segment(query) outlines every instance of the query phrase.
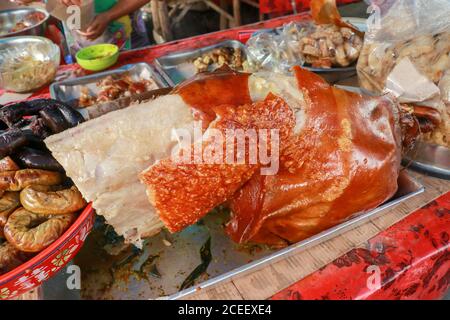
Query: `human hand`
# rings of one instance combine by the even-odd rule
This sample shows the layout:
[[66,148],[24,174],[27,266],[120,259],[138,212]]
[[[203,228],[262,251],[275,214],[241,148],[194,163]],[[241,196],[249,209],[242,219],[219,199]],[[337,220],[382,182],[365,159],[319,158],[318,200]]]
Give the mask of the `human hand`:
[[15,3],[21,5],[27,5],[33,2],[34,1],[36,0],[10,0],[10,2]]
[[101,36],[104,32],[108,26],[110,22],[109,16],[105,13],[100,13],[102,14],[97,15],[93,21],[89,26],[86,31],[79,31],[79,35],[80,34],[85,37],[89,40],[94,40]]
[[73,5],[80,6],[81,4],[81,0],[59,0],[61,4],[63,4],[67,6],[71,6]]

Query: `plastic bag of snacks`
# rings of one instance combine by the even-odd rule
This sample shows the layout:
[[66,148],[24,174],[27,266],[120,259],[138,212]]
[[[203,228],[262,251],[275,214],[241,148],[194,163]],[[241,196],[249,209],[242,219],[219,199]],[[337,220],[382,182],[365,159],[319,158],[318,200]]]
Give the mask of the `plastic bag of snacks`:
[[377,94],[390,93],[397,97],[400,102],[432,107],[439,109],[442,120],[439,128],[429,135],[425,139],[439,144],[449,146],[450,140],[450,21],[450,2],[446,0],[392,0],[388,1],[372,0],[371,2],[374,12],[370,19],[369,29],[366,34],[363,48],[357,66],[358,75],[361,87]]
[[288,72],[295,65],[306,65],[319,68],[347,67],[355,63],[359,56],[363,42],[363,34],[353,26],[343,21],[337,9],[335,1],[329,0],[313,0],[311,5],[313,21],[301,23],[291,23],[284,25],[282,29],[274,32],[263,32],[251,37],[247,43],[248,63],[252,71],[263,69],[279,72]]
[[[282,30],[277,30],[266,32],[260,32],[250,38],[246,44],[247,58],[247,65],[244,67],[249,71],[265,70],[283,73],[289,72],[293,65],[303,64],[303,59],[298,50],[298,39],[302,31],[302,27],[299,25],[294,23],[290,23],[285,25]],[[286,30],[293,30],[287,33]]]
[[[319,68],[344,67],[348,67],[356,62],[359,56],[363,42],[363,38],[350,28],[346,27],[342,27],[332,24],[323,24],[321,25],[314,25],[307,29],[303,28],[303,34],[300,35],[298,41],[295,45],[298,53],[306,64]],[[284,31],[289,35],[290,29]]]

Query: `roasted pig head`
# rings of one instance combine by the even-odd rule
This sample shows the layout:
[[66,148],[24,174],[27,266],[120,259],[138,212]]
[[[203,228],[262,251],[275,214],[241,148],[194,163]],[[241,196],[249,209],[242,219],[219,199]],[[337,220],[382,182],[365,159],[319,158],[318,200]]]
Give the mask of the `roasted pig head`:
[[300,68],[294,68],[295,77],[231,74],[205,75],[180,87],[175,90],[200,118],[206,119],[206,132],[212,127],[221,129],[238,127],[281,130],[279,148],[279,169],[273,174],[261,174],[262,163],[248,164],[212,164],[198,163],[181,164],[171,159],[165,159],[156,163],[143,172],[140,179],[146,184],[150,201],[170,231],[177,231],[195,222],[217,205],[227,203],[232,210],[231,219],[226,228],[227,232],[234,241],[241,243],[250,241],[276,245],[283,245],[298,241],[347,219],[354,214],[375,208],[393,196],[396,192],[401,156],[401,132],[399,124],[397,105],[386,97],[368,97],[341,90],[331,86],[318,76]]
[[341,90],[330,86],[316,75],[302,69],[296,68],[296,76],[299,87],[308,102],[304,105],[305,111],[305,123],[299,133],[291,138],[291,148],[287,151],[280,167],[280,172],[274,176],[262,176],[257,174],[240,190],[230,202],[232,217],[227,226],[227,231],[233,240],[241,243],[249,241],[267,243],[273,245],[283,245],[301,240],[335,225],[356,213],[372,209],[386,201],[396,193],[401,157],[401,138],[395,106],[391,100],[381,97],[367,97]]

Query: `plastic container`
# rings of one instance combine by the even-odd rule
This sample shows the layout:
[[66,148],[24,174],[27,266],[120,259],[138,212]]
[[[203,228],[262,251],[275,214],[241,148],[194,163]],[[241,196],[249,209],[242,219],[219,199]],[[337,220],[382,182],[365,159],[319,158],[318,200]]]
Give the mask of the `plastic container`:
[[111,44],[99,44],[84,48],[77,52],[76,57],[78,64],[84,69],[91,71],[101,71],[110,67],[116,63],[118,59],[119,55],[119,50],[118,46]]

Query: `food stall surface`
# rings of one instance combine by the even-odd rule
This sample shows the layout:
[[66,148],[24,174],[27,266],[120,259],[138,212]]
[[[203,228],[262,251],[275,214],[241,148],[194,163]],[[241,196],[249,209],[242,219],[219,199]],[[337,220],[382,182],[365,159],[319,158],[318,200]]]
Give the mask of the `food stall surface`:
[[[223,283],[219,283],[190,294],[187,299],[265,299],[269,298],[280,299],[375,298],[441,298],[448,288],[448,272],[450,265],[448,257],[448,239],[450,200],[449,194],[450,186],[448,181],[442,180],[411,172],[413,176],[425,186],[425,192],[419,195],[378,217],[342,234],[262,268],[236,277]],[[145,62],[152,63],[154,59],[173,52],[202,47],[230,39],[240,40],[240,32],[249,29],[277,27],[288,21],[306,19],[307,15],[303,14],[275,19],[252,25],[136,50],[121,54],[118,66],[134,63]],[[64,270],[56,277],[45,283],[43,287],[43,297],[49,299],[78,298],[77,290],[67,290],[65,283],[72,272],[68,271]],[[368,288],[366,280],[370,277],[369,268],[379,268],[382,281],[379,287]],[[84,74],[75,64],[60,67],[59,74],[72,77]],[[31,97],[49,98],[49,88],[44,88]],[[349,280],[356,272],[361,277]],[[415,278],[415,271],[420,273],[421,277]]]

